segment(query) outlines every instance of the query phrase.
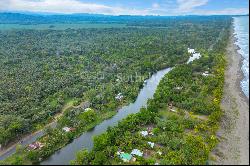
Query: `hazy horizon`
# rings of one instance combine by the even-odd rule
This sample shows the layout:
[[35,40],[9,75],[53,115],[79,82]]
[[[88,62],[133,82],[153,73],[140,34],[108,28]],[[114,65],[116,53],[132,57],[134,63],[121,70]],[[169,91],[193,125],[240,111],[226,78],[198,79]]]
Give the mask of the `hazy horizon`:
[[249,0],[185,0],[146,0],[136,1],[129,0],[125,1],[121,0],[108,0],[104,2],[99,0],[38,0],[2,0],[0,7],[0,12],[23,13],[53,14],[55,15],[60,14],[66,15],[67,14],[92,14],[115,15],[120,15],[153,16],[172,16],[195,15],[245,15],[249,14]]

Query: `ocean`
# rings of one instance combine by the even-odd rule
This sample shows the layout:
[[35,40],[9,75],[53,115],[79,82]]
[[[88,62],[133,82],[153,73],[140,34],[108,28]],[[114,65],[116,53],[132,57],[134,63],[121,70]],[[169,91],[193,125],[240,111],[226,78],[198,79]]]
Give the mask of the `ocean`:
[[244,77],[242,81],[241,79],[241,86],[242,90],[249,100],[249,16],[241,16],[239,17],[234,17],[234,33],[237,40],[235,43],[240,49],[239,48],[238,52],[243,58],[243,62],[241,68],[242,72],[243,70]]

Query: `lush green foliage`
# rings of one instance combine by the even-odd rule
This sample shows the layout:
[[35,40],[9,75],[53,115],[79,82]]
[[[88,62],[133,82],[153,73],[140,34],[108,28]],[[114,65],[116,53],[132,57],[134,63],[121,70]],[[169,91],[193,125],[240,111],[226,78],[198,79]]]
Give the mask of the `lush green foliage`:
[[[225,63],[224,56],[229,34],[229,25],[225,25],[225,28],[213,49],[209,51],[201,50],[203,56],[199,59],[190,64],[178,65],[161,80],[153,99],[148,102],[148,109],[143,109],[138,113],[130,116],[120,122],[117,126],[110,129],[105,133],[99,136],[94,139],[94,149],[88,153],[85,151],[78,153],[76,160],[72,161],[71,164],[81,164],[84,157],[84,163],[95,164],[96,156],[92,155],[98,152],[103,155],[110,160],[106,160],[101,164],[123,164],[116,153],[119,149],[129,154],[132,149],[136,148],[141,150],[145,153],[143,157],[135,157],[138,159],[130,164],[153,164],[157,163],[170,165],[173,164],[206,164],[209,159],[209,153],[214,148],[218,141],[215,135],[219,125],[219,121],[222,113],[219,105],[222,97],[222,93],[224,82],[224,75]],[[142,137],[139,132],[145,130],[149,126],[153,127],[154,136]],[[155,148],[150,148],[147,144],[148,140],[156,144]],[[168,103],[173,103],[176,112],[171,112]],[[205,71],[209,71],[210,75],[206,77],[201,74]],[[182,89],[177,89],[174,87],[182,87]],[[158,154],[159,150],[163,154]]]
[[[7,31],[0,32],[0,72],[0,112],[2,116],[14,115],[23,119],[31,126],[29,130],[22,124],[18,130],[24,133],[40,128],[42,124],[46,124],[57,113],[59,113],[68,99],[73,99],[77,101],[89,101],[94,109],[101,111],[113,111],[122,103],[115,100],[115,95],[121,92],[125,96],[124,103],[134,100],[144,79],[148,77],[148,73],[179,63],[185,62],[187,58],[186,48],[189,46],[206,49],[214,42],[224,24],[229,23],[228,18],[220,17],[215,19],[211,19],[208,24],[208,17],[200,18],[190,18],[184,21],[182,17],[178,19],[165,18],[161,20],[168,28],[126,28],[104,29],[54,30],[45,30],[41,31],[35,30]],[[21,132],[9,134],[12,137],[6,136],[3,131],[0,135],[1,140],[0,144],[8,144],[10,140],[15,138]],[[159,21],[155,18],[155,24]],[[185,103],[186,107],[191,103]],[[12,129],[4,128],[7,131]],[[141,23],[137,19],[136,23]]]
[[[177,65],[161,82],[155,94],[154,99],[148,101],[148,109],[142,109],[140,113],[130,116],[119,123],[117,127],[111,128],[104,134],[94,139],[95,143],[93,151],[89,153],[85,151],[79,153],[76,160],[71,164],[81,164],[85,163],[98,164],[116,164],[120,162],[119,158],[113,154],[120,148],[125,151],[131,151],[136,144],[141,148],[148,147],[146,140],[137,132],[153,124],[155,136],[149,139],[159,144],[159,150],[164,151],[162,157],[155,154],[151,157],[146,159],[142,157],[137,159],[137,164],[153,164],[159,160],[163,163],[174,164],[183,163],[181,164],[204,163],[207,159],[208,153],[217,142],[213,135],[216,130],[221,113],[219,106],[223,87],[224,67],[223,51],[226,42],[227,32],[231,19],[227,17],[206,17],[168,18],[154,19],[150,17],[150,21],[140,20],[127,21],[128,25],[135,26],[145,25],[147,28],[138,27],[99,29],[36,30],[4,31],[0,32],[0,77],[0,121],[0,144],[6,145],[17,137],[36,129],[52,120],[55,114],[59,113],[69,101],[74,101],[75,106],[84,101],[89,102],[93,111],[85,112],[81,108],[73,107],[67,109],[59,119],[57,128],[47,130],[47,134],[39,140],[46,144],[42,149],[28,152],[26,147],[2,163],[14,164],[35,163],[46,158],[62,147],[69,143],[83,132],[93,127],[106,118],[112,116],[118,107],[134,100],[148,74],[163,68]],[[190,65],[184,64],[188,60],[187,47],[198,48],[204,57]],[[178,109],[178,116],[166,112],[168,102],[173,102]],[[214,77],[202,77],[200,73],[206,70],[213,73]],[[197,113],[209,116],[207,122],[195,117]],[[75,127],[75,131],[66,133],[61,129],[66,126]],[[120,92],[125,96],[121,102],[114,97]],[[180,85],[183,89],[179,91],[174,88]],[[187,111],[189,115],[188,118],[183,118]],[[185,133],[191,129],[192,133]],[[156,26],[151,25],[153,21]],[[202,148],[202,152],[197,151]]]

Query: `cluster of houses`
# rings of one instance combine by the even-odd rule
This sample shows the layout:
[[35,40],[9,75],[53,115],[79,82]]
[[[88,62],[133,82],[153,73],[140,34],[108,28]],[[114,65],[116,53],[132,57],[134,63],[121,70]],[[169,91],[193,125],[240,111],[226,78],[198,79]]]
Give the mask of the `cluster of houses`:
[[[30,151],[33,150],[39,150],[45,146],[45,144],[38,141],[34,142],[28,145],[27,149]],[[61,129],[67,133],[68,132],[76,131],[75,130],[75,128],[68,127],[65,127]]]
[[137,149],[133,149],[131,153],[126,153],[119,150],[117,153],[118,156],[119,154],[120,159],[124,161],[122,162],[131,162],[129,161],[135,162],[136,160],[136,156],[140,156],[141,157],[143,156],[143,152]]
[[[141,150],[137,149],[134,149],[130,152],[132,153],[127,153],[123,152],[120,150],[116,153],[120,158],[120,159],[124,161],[122,162],[131,162],[129,161],[135,162],[136,160],[136,156],[142,157],[144,154]],[[140,132],[141,135],[145,137],[151,135],[153,135],[152,129],[153,129],[152,127],[148,127],[147,130],[143,131]],[[154,148],[155,144],[156,143],[151,142],[147,142],[150,147],[153,148]]]
[[121,94],[123,93],[118,93],[115,98],[115,99],[120,101],[125,97]]
[[[191,56],[193,57],[190,57],[187,63],[187,64],[193,61],[193,60],[198,59],[201,57],[201,54],[195,51],[195,49],[188,48],[188,53],[193,55]],[[210,75],[208,71],[204,71],[206,72],[202,73],[203,74],[201,75],[206,77]]]

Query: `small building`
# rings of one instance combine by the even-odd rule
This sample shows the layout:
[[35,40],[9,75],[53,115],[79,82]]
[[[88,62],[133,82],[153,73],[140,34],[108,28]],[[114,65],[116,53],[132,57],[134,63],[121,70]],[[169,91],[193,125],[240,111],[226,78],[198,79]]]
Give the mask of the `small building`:
[[142,131],[140,132],[142,136],[146,137],[148,135],[148,131]]
[[182,87],[178,86],[173,89],[177,90],[182,90],[184,88]]
[[195,53],[195,49],[188,48],[188,53],[192,54]]
[[199,53],[194,53],[193,56],[195,59],[199,59],[201,56],[201,54]]
[[154,148],[155,143],[151,142],[148,142],[148,143],[152,149],[153,148]]
[[201,75],[206,77],[210,75],[208,71],[204,71],[206,72],[202,73],[203,74]]
[[137,149],[133,149],[131,153],[131,155],[136,155],[142,157],[143,156],[143,152],[141,152],[141,151]]
[[159,151],[156,153],[159,154],[161,156],[163,154],[161,153],[163,152]]
[[132,156],[131,154],[122,152],[120,153],[120,157],[123,161],[124,162],[129,162],[131,160]]
[[192,55],[187,62],[188,65],[189,63],[194,61],[195,60],[200,58],[201,56],[201,54],[199,53],[193,53]]
[[61,129],[63,129],[63,131],[68,132],[74,131],[76,129],[74,128],[65,127]]
[[118,93],[120,94],[116,94],[118,95],[114,98],[117,100],[121,101],[122,100],[124,96],[123,97],[122,93]]
[[31,144],[29,144],[28,149],[31,150],[41,149],[43,146],[44,148],[44,144],[40,143],[42,142],[37,141]]
[[93,110],[90,108],[85,108],[84,111],[87,112]]

